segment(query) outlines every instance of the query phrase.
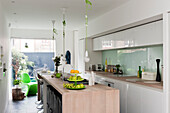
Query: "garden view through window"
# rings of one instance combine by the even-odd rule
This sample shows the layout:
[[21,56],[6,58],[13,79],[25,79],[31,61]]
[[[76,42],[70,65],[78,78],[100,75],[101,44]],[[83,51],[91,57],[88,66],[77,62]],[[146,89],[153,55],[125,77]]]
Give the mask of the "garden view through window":
[[[17,73],[18,77],[20,73],[27,72],[29,75],[33,77],[33,70],[43,68],[45,65],[50,71],[54,71],[54,64],[52,58],[54,57],[55,45],[54,40],[49,40],[41,39],[43,40],[37,39],[13,39],[12,42],[12,64],[15,65],[16,65],[16,61],[20,62],[19,63],[19,68]],[[12,76],[14,80],[15,78],[15,70],[13,65],[12,73],[13,71]]]

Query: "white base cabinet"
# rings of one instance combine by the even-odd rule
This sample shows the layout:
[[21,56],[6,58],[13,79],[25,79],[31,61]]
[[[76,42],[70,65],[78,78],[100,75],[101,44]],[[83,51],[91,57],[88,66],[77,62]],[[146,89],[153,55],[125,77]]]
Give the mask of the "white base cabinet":
[[120,90],[120,113],[163,113],[163,91],[162,91],[158,89],[153,89],[145,86],[133,84],[134,83],[123,82],[118,80],[110,79],[104,79],[106,80],[113,83],[115,88]]
[[141,98],[141,104],[142,102],[141,107],[141,113],[163,113],[163,92],[160,92],[144,88],[141,88],[141,95],[142,93]]
[[141,106],[142,102],[141,104],[141,97],[142,93],[141,92],[141,88],[137,86],[133,85],[129,85],[127,92],[127,113],[141,113],[141,108],[142,110]]
[[114,82],[114,86],[117,90],[118,88],[120,92],[120,113],[127,113],[127,93],[128,85],[121,82]]
[[[108,78],[99,76],[96,75],[95,80],[95,82],[106,85],[108,84],[106,83],[113,84],[112,87],[119,89],[120,97],[120,113],[163,113],[163,91],[159,89],[152,88],[145,86],[135,84],[118,80]],[[86,73],[84,78],[88,79],[90,74],[91,73]]]

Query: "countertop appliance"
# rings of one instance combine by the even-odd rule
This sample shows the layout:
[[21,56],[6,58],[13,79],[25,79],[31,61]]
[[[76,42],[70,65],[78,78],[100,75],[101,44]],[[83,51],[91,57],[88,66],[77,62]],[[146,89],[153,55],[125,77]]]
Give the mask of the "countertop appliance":
[[101,64],[97,64],[96,67],[96,71],[103,71],[104,66]]
[[104,66],[101,64],[95,64],[97,65],[93,64],[94,65],[91,64],[89,68],[89,70],[96,71],[103,71]]

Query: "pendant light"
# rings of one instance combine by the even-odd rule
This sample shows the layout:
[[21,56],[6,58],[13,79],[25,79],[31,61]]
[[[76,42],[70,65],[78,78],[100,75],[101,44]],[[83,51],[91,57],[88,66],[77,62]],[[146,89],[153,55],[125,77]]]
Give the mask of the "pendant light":
[[85,45],[85,56],[84,60],[85,62],[89,62],[90,60],[89,56],[88,56],[87,43],[87,36],[88,22],[88,14],[87,16],[88,10],[88,6],[91,5],[92,7],[92,3],[88,0],[85,0],[86,6],[86,11],[85,20],[86,32]]
[[55,48],[54,50],[55,38],[55,33],[57,36],[57,31],[54,26],[56,21],[54,20],[52,20],[53,30],[52,41],[53,39],[53,53],[54,51],[53,57],[54,59],[55,54],[55,50],[54,52]]
[[54,41],[55,37],[54,35],[58,33],[57,32],[54,26],[55,24],[55,20],[52,20],[53,30],[53,34],[52,38]]
[[28,43],[25,43],[25,48],[28,48]]

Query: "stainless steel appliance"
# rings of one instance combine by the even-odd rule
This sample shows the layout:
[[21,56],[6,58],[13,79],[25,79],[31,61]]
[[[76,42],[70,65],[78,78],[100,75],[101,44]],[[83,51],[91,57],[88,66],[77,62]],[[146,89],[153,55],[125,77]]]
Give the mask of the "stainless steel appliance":
[[103,71],[104,70],[104,66],[101,64],[95,64],[97,65],[93,64],[90,64],[89,69],[89,70],[94,71]]
[[96,71],[103,71],[104,66],[101,64],[97,64],[96,67]]

